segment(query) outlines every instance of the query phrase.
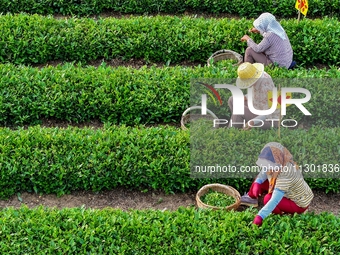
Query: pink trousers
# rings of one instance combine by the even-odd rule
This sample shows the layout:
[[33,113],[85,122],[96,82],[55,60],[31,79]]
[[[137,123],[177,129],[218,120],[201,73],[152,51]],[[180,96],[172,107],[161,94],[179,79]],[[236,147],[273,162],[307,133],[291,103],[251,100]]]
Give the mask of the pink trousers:
[[[272,213],[277,214],[284,214],[282,213],[292,214],[296,213],[300,214],[304,212],[308,207],[305,208],[299,207],[296,203],[289,199],[285,197],[282,198],[282,199],[273,211]],[[261,194],[268,192],[269,184],[268,180],[265,181],[265,182],[261,184]],[[272,194],[266,194],[264,197],[264,205],[268,203],[272,196]],[[255,198],[255,197],[252,190],[254,183],[253,183],[250,188],[248,195],[253,198]]]

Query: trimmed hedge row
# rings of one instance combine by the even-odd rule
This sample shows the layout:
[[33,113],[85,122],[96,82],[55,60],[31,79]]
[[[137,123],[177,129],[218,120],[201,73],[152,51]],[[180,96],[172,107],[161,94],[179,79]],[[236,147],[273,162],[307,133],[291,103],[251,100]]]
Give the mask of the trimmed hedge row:
[[[213,52],[222,49],[230,49],[243,54],[247,45],[239,40],[252,26],[252,20],[243,19],[239,20],[231,19],[210,19],[186,17],[181,18],[165,16],[147,17],[133,17],[120,19],[110,18],[96,20],[81,18],[57,19],[35,15],[8,15],[0,16],[2,27],[0,34],[0,63],[8,62],[19,64],[45,63],[52,60],[73,61],[88,61],[102,58],[109,59],[120,57],[124,59],[142,59],[153,62],[174,63],[179,63],[183,61],[199,61],[203,64]],[[325,18],[321,20],[311,20],[305,19],[298,23],[294,20],[283,20],[282,23],[291,41],[295,55],[295,60],[301,65],[312,65],[316,63],[328,65],[335,65],[340,63],[340,46],[336,38],[340,37],[340,29],[339,20]],[[256,35],[255,39],[260,40],[260,35]]]
[[[6,198],[18,192],[25,191],[40,193],[54,193],[61,195],[76,190],[89,190],[98,191],[114,188],[118,186],[143,190],[162,190],[168,193],[175,192],[183,192],[194,189],[198,190],[200,186],[217,180],[209,178],[197,179],[190,177],[190,144],[189,133],[173,127],[155,128],[106,126],[102,130],[71,128],[66,129],[50,128],[42,128],[38,125],[24,129],[12,130],[5,128],[0,129],[0,165],[1,169],[0,198]],[[255,165],[256,157],[264,145],[271,141],[281,141],[291,152],[299,164],[339,164],[340,140],[339,128],[329,129],[312,128],[308,130],[282,130],[282,140],[278,139],[276,130],[263,131],[259,130],[246,131],[234,129],[222,129],[218,131],[225,133],[222,146],[226,146],[224,154],[220,155],[226,164],[231,164],[236,166],[245,165]],[[339,192],[340,179],[309,179],[308,181],[312,188],[322,189],[326,191]],[[217,181],[233,186],[241,192],[246,191],[252,180],[244,178],[226,178]],[[215,140],[211,136],[207,146],[213,146],[217,143],[222,144],[217,135]]]
[[329,213],[324,213],[316,215],[310,213],[292,216],[271,216],[266,219],[261,227],[253,226],[251,222],[256,214],[256,210],[247,210],[243,212],[233,212],[205,210],[196,210],[192,208],[180,208],[175,212],[149,210],[124,212],[120,210],[108,209],[98,210],[79,208],[65,209],[59,210],[40,207],[31,210],[23,206],[19,209],[8,208],[0,211],[0,222],[2,227],[0,249],[1,254],[196,254],[262,254],[266,255],[277,254],[339,254],[340,250],[340,222],[339,217]]
[[[25,66],[15,66],[11,64],[0,65],[0,125],[6,126],[39,124],[42,118],[55,118],[79,123],[98,119],[103,122],[132,125],[166,122],[180,122],[181,116],[185,109],[194,103],[200,105],[200,101],[191,102],[190,88],[196,87],[202,89],[206,87],[190,83],[192,79],[214,79],[210,82],[215,82],[224,79],[233,79],[237,74],[237,68],[228,63],[225,70],[219,67],[204,68],[199,66],[194,68],[170,67],[156,68],[156,67],[136,69],[124,67],[112,68],[103,66],[85,68],[69,64],[39,69]],[[271,74],[274,79],[283,78],[289,85],[279,84],[286,87],[302,87],[308,89],[312,95],[311,100],[303,105],[311,112],[312,116],[306,116],[295,106],[287,107],[287,118],[292,118],[299,122],[303,121],[315,125],[322,125],[328,127],[340,126],[340,99],[338,86],[340,73],[335,67],[329,70],[307,70],[303,69],[287,70],[280,68],[267,69],[267,72]],[[223,105],[216,107],[212,100],[208,99],[208,108],[213,109],[217,117],[230,119],[230,112],[227,101],[231,93],[227,90],[218,90],[222,97]],[[201,93],[208,93],[205,89]]]
[[[182,14],[188,11],[221,14],[228,14],[239,15],[243,17],[256,17],[264,11],[270,12],[279,17],[297,17],[297,11],[295,8],[295,2],[290,0],[282,0],[278,1],[266,0],[236,0],[230,1],[202,0],[146,0],[142,1],[138,0],[85,0],[81,1],[73,0],[68,1],[58,0],[22,0],[18,1],[8,0],[0,0],[0,10],[4,13],[16,13],[25,12],[33,14],[54,14],[86,16],[95,14],[99,14],[104,11],[114,11],[122,13],[142,14],[149,13],[163,13]],[[309,4],[308,17],[334,16],[339,18],[340,10],[340,1],[309,0]]]

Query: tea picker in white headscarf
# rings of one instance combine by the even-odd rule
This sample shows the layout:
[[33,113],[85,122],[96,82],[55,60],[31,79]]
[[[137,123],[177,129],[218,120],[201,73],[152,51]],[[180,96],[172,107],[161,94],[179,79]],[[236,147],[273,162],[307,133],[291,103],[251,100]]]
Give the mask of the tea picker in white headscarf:
[[263,40],[257,45],[248,35],[244,35],[241,39],[241,41],[246,41],[248,46],[246,50],[244,58],[244,62],[257,63],[261,63],[265,65],[269,65],[275,63],[282,67],[290,68],[292,64],[293,60],[293,51],[291,46],[290,41],[284,29],[272,14],[268,13],[262,13],[253,23],[253,28],[248,31],[255,33],[259,33],[263,36]]

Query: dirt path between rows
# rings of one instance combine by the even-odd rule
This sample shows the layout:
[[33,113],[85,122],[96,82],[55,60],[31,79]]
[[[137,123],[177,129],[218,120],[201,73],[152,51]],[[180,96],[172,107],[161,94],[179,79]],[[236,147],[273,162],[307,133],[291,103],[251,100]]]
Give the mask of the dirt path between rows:
[[[100,192],[99,193],[80,191],[58,197],[52,194],[46,195],[40,195],[32,193],[24,193],[15,195],[7,200],[0,200],[0,208],[11,207],[18,208],[24,204],[31,208],[41,205],[46,207],[67,208],[79,207],[83,206],[86,208],[102,209],[108,207],[125,210],[134,209],[176,210],[181,206],[187,207],[196,206],[195,192],[167,195],[161,192],[150,191],[145,193],[124,188],[117,188],[110,191]],[[315,196],[310,206],[309,211],[314,213],[329,212],[339,215],[340,209],[340,193],[336,194],[327,194],[324,192],[318,191],[314,191]],[[237,211],[241,211],[246,208],[242,206]],[[259,209],[262,205],[260,198]]]

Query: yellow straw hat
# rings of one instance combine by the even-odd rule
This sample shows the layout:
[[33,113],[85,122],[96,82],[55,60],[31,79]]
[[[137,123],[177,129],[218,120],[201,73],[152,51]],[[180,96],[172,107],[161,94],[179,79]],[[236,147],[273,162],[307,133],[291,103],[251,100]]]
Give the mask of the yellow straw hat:
[[236,81],[236,86],[242,89],[245,89],[251,87],[262,75],[264,71],[264,65],[260,63],[256,63],[252,64],[248,62],[244,62],[239,66],[237,71],[238,75],[238,77]]

